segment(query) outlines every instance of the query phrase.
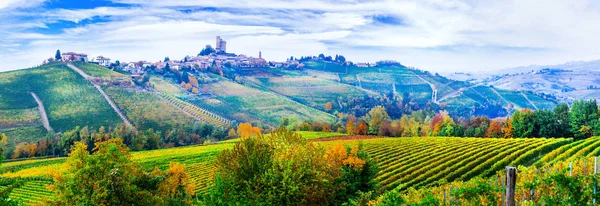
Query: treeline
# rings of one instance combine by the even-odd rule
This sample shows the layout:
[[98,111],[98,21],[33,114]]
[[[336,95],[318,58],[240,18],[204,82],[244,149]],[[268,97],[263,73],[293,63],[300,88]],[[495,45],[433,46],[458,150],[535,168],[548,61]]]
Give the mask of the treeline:
[[88,151],[92,152],[92,147],[95,142],[105,141],[110,139],[119,138],[133,151],[150,150],[154,149],[175,147],[213,142],[237,137],[237,132],[233,129],[228,130],[222,127],[217,127],[210,124],[196,123],[192,125],[180,125],[170,130],[163,132],[150,129],[142,131],[135,131],[124,125],[107,129],[101,126],[97,131],[88,127],[80,127],[61,133],[51,134],[35,142],[22,142],[16,145],[14,150],[5,152],[5,156],[12,159],[21,158],[27,158],[45,156],[66,156],[71,150],[72,145],[76,142],[84,142],[91,146]]
[[395,118],[387,112],[389,108],[382,106],[375,106],[367,113],[359,118],[351,114],[338,113],[340,121],[332,125],[316,122],[298,122],[288,118],[284,118],[281,125],[293,130],[312,131],[332,131],[360,135],[374,135],[398,137],[431,136],[478,137],[508,138],[517,137],[573,137],[578,140],[600,134],[600,110],[595,100],[579,100],[572,103],[571,107],[566,104],[559,104],[552,110],[532,110],[526,109],[518,110],[508,117],[491,119],[486,116],[477,116],[469,118],[451,117],[445,110],[436,113],[432,110],[421,110],[413,111],[408,114],[404,111],[400,118]]

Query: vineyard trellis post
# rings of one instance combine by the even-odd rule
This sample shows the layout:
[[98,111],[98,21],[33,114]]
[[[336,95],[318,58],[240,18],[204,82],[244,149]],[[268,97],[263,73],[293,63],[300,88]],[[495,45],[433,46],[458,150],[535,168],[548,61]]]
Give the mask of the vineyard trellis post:
[[[595,198],[597,191],[597,184],[595,180],[594,182],[594,186],[593,191],[594,196],[593,203],[595,206],[596,202],[596,198]],[[597,167],[598,161],[598,157],[596,157],[598,156],[594,157],[594,169],[593,174],[596,175],[597,173]]]
[[514,167],[509,166],[507,167],[506,168],[506,206],[514,206],[515,204],[515,195],[516,175],[516,168]]

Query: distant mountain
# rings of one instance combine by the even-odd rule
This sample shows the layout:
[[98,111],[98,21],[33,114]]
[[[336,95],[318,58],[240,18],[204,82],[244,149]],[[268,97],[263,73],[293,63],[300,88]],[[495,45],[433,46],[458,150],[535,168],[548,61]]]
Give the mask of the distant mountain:
[[570,102],[576,99],[595,99],[600,100],[600,60],[584,62],[582,61],[574,62],[569,62],[564,64],[541,66],[535,65],[511,68],[504,70],[500,73],[481,79],[471,79],[470,82],[476,82],[502,89],[511,90],[521,90],[554,95],[560,102]]

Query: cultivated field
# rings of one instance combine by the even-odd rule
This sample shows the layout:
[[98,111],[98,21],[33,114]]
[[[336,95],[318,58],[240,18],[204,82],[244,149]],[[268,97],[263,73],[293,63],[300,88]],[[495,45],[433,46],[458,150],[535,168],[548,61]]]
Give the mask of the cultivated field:
[[[507,139],[473,138],[445,138],[425,137],[403,138],[384,138],[366,139],[359,137],[353,137],[346,140],[325,141],[317,143],[326,147],[340,144],[356,146],[361,141],[364,145],[365,151],[379,162],[380,170],[377,179],[387,188],[404,188],[435,185],[438,181],[468,180],[476,176],[491,176],[508,165],[526,165],[540,156],[564,145],[568,145],[573,140],[567,139]],[[224,149],[232,148],[235,141],[230,141],[226,143],[204,146],[196,146],[148,151],[134,152],[133,156],[134,160],[140,163],[144,170],[149,171],[156,167],[163,169],[167,168],[169,163],[174,161],[183,163],[196,185],[196,192],[202,193],[207,191],[212,172],[214,168],[213,163],[218,153]],[[29,203],[39,202],[44,198],[50,198],[51,194],[40,185],[47,184],[51,181],[46,175],[54,169],[60,170],[65,159],[43,159],[6,163],[1,166],[6,172],[2,173],[3,180],[8,181],[12,178],[22,178],[26,184],[10,193],[15,197],[21,197]],[[336,133],[301,132],[308,139],[330,138],[345,135]]]

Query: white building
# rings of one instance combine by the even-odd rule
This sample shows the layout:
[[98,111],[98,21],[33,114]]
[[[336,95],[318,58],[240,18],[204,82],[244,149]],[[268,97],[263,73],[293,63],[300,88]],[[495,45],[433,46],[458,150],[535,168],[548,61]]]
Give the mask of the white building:
[[87,62],[88,60],[88,56],[87,54],[71,52],[64,52],[66,53],[62,53],[61,56],[63,61],[82,61]]
[[101,56],[99,56],[96,58],[96,62],[97,61],[99,65],[107,67],[110,66],[110,58],[105,57]]

